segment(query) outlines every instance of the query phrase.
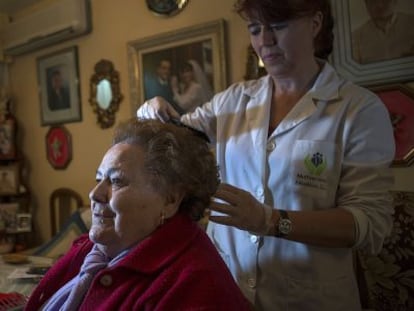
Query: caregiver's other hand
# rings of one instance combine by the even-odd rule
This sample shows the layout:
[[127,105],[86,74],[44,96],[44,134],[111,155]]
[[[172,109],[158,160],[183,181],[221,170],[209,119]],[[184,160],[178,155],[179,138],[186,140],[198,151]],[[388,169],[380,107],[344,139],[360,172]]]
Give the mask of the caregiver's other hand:
[[210,207],[211,211],[218,212],[225,215],[218,215],[213,213],[209,218],[209,220],[220,224],[232,226],[245,230],[258,235],[267,235],[271,230],[272,225],[271,221],[272,209],[271,207],[261,203],[252,195],[246,191],[228,184],[222,183],[214,196],[215,200],[211,202]]

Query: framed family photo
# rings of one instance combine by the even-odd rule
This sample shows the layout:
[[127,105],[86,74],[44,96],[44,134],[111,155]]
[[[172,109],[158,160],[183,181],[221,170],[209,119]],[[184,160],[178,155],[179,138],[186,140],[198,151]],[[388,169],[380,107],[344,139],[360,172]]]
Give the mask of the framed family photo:
[[395,142],[396,146],[395,157],[393,162],[393,166],[410,166],[414,161],[414,91],[402,84],[393,84],[395,85],[390,85],[375,87],[371,88],[381,99],[387,108],[390,115],[391,121],[393,126]]
[[20,173],[19,166],[16,162],[16,164],[8,165],[1,165],[0,168],[0,195],[13,195],[18,193],[19,189],[19,175]]
[[[334,33],[334,47],[332,55],[332,63],[339,73],[346,78],[358,84],[366,86],[381,85],[388,83],[397,83],[414,79],[414,34],[412,23],[414,16],[414,0],[394,0],[378,5],[384,1],[368,0],[364,1],[358,0],[336,0],[331,2],[335,20]],[[389,20],[382,18],[386,15],[391,16]],[[393,14],[389,14],[390,10]]]
[[52,53],[38,58],[37,64],[40,101],[41,123],[42,126],[72,122],[81,121],[81,112],[78,61],[78,56],[77,47],[75,46]]
[[197,25],[133,41],[128,43],[129,70],[132,110],[132,114],[135,115],[137,108],[146,100],[156,96],[161,96],[171,103],[176,101],[172,93],[173,81],[181,78],[183,69],[187,65],[191,65],[196,81],[204,92],[200,97],[210,99],[213,93],[223,90],[227,85],[227,79],[225,47],[225,20],[217,20]]

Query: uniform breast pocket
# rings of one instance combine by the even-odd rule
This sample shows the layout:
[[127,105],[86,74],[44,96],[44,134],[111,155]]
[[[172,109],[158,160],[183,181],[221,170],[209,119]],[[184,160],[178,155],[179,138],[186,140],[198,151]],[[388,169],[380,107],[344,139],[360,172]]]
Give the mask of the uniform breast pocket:
[[337,146],[334,142],[322,141],[298,140],[293,146],[290,168],[292,179],[293,187],[299,194],[326,199],[334,195],[337,188],[340,172],[340,165],[341,161],[339,151]]

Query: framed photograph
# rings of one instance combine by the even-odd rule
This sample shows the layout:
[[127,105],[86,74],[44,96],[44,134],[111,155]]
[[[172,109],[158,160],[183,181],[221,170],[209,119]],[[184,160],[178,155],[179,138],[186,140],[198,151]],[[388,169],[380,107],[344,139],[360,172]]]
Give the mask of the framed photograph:
[[0,195],[10,195],[17,194],[19,190],[20,176],[19,164],[12,164],[10,165],[0,165]]
[[[174,106],[179,112],[185,112],[186,104],[174,95],[174,83],[177,88],[185,83],[183,74],[185,66],[191,65],[194,82],[202,86],[198,88],[204,91],[197,94],[198,104],[202,104],[211,98],[212,94],[222,90],[227,86],[227,78],[225,48],[225,20],[217,20],[185,28],[134,41],[128,43],[129,70],[132,110],[134,116],[138,107],[146,100],[155,96],[162,96]],[[180,97],[185,98],[184,91],[180,90]]]
[[52,167],[56,169],[64,169],[68,166],[72,159],[72,153],[71,136],[68,130],[63,126],[52,126],[48,131],[46,135],[46,150],[47,158]]
[[381,99],[388,109],[393,126],[396,149],[395,158],[393,164],[395,166],[410,166],[414,161],[414,91],[402,84],[397,84],[391,85],[371,88]]
[[81,113],[80,94],[78,68],[78,56],[77,47],[75,46],[47,55],[37,58],[37,65],[40,100],[41,126],[56,124],[81,121]]
[[31,232],[32,216],[30,213],[18,213],[16,216],[17,230],[15,231],[20,232]]
[[[388,83],[397,83],[414,79],[414,34],[412,23],[414,16],[414,1],[410,0],[388,1],[386,5],[378,6],[378,1],[342,0],[331,1],[335,20],[334,33],[335,31],[334,47],[332,55],[332,63],[339,73],[346,78],[358,84],[366,86],[381,85]],[[389,17],[389,11],[393,12],[392,18],[384,21],[385,9]]]

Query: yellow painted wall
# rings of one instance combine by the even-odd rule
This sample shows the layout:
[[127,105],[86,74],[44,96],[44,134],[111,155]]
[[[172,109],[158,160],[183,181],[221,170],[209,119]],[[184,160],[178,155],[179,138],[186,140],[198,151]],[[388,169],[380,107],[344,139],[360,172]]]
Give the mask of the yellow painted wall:
[[[89,82],[95,63],[103,58],[111,60],[120,74],[121,88],[124,99],[116,116],[117,122],[131,116],[130,93],[127,48],[127,42],[169,31],[222,18],[227,21],[228,39],[228,61],[229,83],[241,80],[245,72],[245,66],[248,38],[244,22],[232,10],[233,0],[190,0],[184,11],[174,17],[166,18],[157,17],[147,10],[144,0],[91,0],[92,4],[93,30],[91,34],[28,54],[16,57],[10,67],[11,85],[15,102],[15,110],[19,125],[19,135],[21,142],[21,148],[29,165],[28,182],[32,197],[32,203],[34,208],[35,230],[38,240],[45,240],[50,236],[49,211],[49,196],[53,189],[64,186],[72,188],[80,193],[88,203],[88,192],[94,185],[95,171],[110,141],[112,129],[101,130],[96,124],[96,117],[88,103],[89,93]],[[82,122],[64,124],[72,135],[73,159],[66,170],[56,170],[51,167],[46,158],[45,136],[49,127],[41,127],[40,121],[39,98],[37,92],[37,83],[36,58],[73,45],[78,46],[82,113],[83,117]],[[395,169],[396,177],[395,189],[414,191],[414,184],[411,176],[414,176],[414,166]]]
[[[121,88],[124,99],[116,116],[117,122],[132,116],[130,102],[127,42],[154,35],[164,32],[223,18],[227,21],[228,36],[229,73],[229,82],[242,79],[244,74],[248,37],[243,20],[232,11],[233,0],[191,0],[182,12],[174,17],[164,18],[153,15],[147,8],[144,0],[92,0],[93,30],[91,34],[34,52],[16,57],[10,67],[11,86],[15,102],[15,110],[19,125],[19,136],[21,140],[21,148],[29,166],[28,182],[35,211],[35,228],[38,239],[45,240],[50,236],[49,213],[49,196],[53,189],[64,186],[72,188],[80,193],[86,202],[88,202],[88,192],[94,185],[95,172],[105,151],[110,142],[113,128],[101,130],[96,123],[96,117],[89,104],[89,82],[95,63],[103,58],[111,60],[120,74]],[[49,126],[40,126],[39,98],[37,92],[37,79],[36,58],[73,45],[78,46],[82,113],[83,117],[82,122],[64,124],[72,135],[73,158],[69,166],[64,170],[54,170],[46,159],[45,137]]]

